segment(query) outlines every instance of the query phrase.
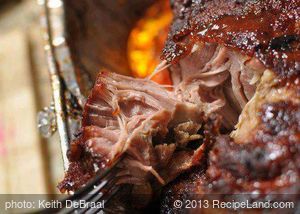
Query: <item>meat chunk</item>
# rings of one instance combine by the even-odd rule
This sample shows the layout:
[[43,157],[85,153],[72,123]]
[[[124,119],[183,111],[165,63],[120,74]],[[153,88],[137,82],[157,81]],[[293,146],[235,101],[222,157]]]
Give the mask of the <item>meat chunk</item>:
[[[239,118],[234,130],[218,137],[206,160],[201,167],[197,168],[186,174],[164,188],[162,199],[161,213],[212,213],[211,209],[174,209],[174,201],[178,199],[185,200],[190,199],[217,199],[221,201],[246,200],[250,202],[271,200],[272,201],[288,201],[299,202],[300,184],[300,169],[297,163],[300,156],[299,144],[300,128],[299,120],[300,102],[299,98],[300,50],[299,30],[300,2],[295,0],[289,1],[278,0],[256,1],[215,0],[199,1],[189,1],[173,0],[172,5],[175,16],[166,46],[162,57],[167,62],[180,99],[195,103],[199,102],[208,107],[204,108],[206,113],[214,112],[223,116],[222,123],[227,128],[233,126]],[[293,212],[300,212],[295,205]]]
[[[204,114],[201,105],[178,101],[172,92],[168,91],[162,86],[147,80],[131,78],[108,72],[101,72],[84,108],[81,133],[72,144],[70,158],[72,162],[64,180],[59,186],[62,191],[68,191],[75,190],[84,184],[80,179],[72,179],[73,165],[80,169],[81,174],[86,178],[92,177],[98,169],[102,169],[114,163],[120,156],[124,156],[119,166],[119,183],[129,183],[141,186],[148,182],[163,185],[173,179],[179,174],[197,164],[202,157],[203,151],[207,143],[204,143],[204,137],[200,131],[202,125],[207,119]],[[198,141],[196,148],[190,148],[188,143],[192,141]],[[75,150],[81,150],[79,156]]]
[[223,124],[227,129],[232,129],[237,120],[239,114],[246,104],[253,96],[258,83],[261,76],[266,69],[270,69],[280,76],[279,81],[285,81],[290,78],[295,78],[299,73],[300,44],[299,35],[299,1],[240,1],[232,0],[228,1],[220,0],[198,1],[186,0],[188,1],[174,0],[172,4],[174,19],[162,58],[171,65],[170,69],[173,81],[177,86],[176,91],[180,98],[191,102],[206,103],[206,113],[218,111],[224,117]]

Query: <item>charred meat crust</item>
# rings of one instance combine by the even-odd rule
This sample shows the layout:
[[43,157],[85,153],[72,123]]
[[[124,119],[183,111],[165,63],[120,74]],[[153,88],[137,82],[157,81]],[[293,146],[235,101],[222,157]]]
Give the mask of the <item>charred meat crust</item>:
[[162,57],[168,61],[174,63],[178,62],[181,58],[189,54],[195,41],[202,41],[221,44],[225,46],[239,51],[250,56],[255,56],[268,68],[275,71],[279,75],[281,80],[292,77],[300,74],[300,64],[299,60],[300,54],[300,42],[299,38],[300,28],[300,2],[297,0],[284,1],[286,0],[251,0],[247,1],[233,0],[205,0],[201,1],[185,0],[172,0],[172,6],[175,16]]
[[226,201],[234,200],[235,194],[246,194],[242,196],[252,201],[263,200],[288,200],[296,202],[300,200],[299,194],[300,190],[300,170],[299,166],[300,156],[300,105],[290,102],[281,101],[276,103],[266,104],[259,111],[261,122],[258,128],[253,142],[245,144],[238,144],[234,142],[227,136],[221,136],[217,139],[215,144],[209,154],[208,161],[209,161],[207,170],[200,169],[196,169],[168,186],[164,190],[161,210],[163,214],[170,211],[174,213],[181,213],[185,210],[174,210],[173,207],[174,200],[180,199],[184,196],[185,199],[199,199],[214,194],[212,199],[218,199]]

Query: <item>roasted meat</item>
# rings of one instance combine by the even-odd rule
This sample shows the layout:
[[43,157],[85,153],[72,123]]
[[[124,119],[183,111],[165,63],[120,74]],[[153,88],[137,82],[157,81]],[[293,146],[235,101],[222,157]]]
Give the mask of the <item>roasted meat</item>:
[[163,57],[169,64],[174,83],[178,85],[176,94],[182,99],[194,103],[206,103],[209,107],[206,113],[212,109],[223,116],[222,125],[228,131],[217,137],[213,147],[201,168],[195,169],[166,187],[162,199],[162,213],[202,212],[209,213],[213,210],[198,209],[188,210],[175,209],[173,204],[176,199],[202,199],[208,197],[228,201],[243,199],[251,201],[268,200],[291,201],[298,202],[300,198],[300,170],[298,162],[300,157],[300,125],[299,121],[300,103],[300,95],[299,90],[300,76],[300,2],[295,0],[287,1],[276,0],[258,1],[215,0],[207,1],[188,1],[174,0],[172,4],[175,17]]
[[[171,4],[174,14],[174,18],[162,57],[162,62],[155,72],[167,67],[172,78],[173,85],[171,89],[146,79],[136,79],[107,72],[101,72],[84,108],[81,131],[71,145],[70,155],[71,165],[59,187],[63,191],[77,190],[98,171],[106,167],[122,156],[122,161],[119,165],[119,183],[127,183],[134,184],[134,188],[147,187],[147,195],[168,183],[163,189],[161,213],[185,212],[174,208],[173,204],[176,199],[201,199],[212,196],[221,200],[233,200],[236,194],[242,194],[251,201],[264,200],[292,200],[298,203],[300,190],[300,137],[300,2],[296,0],[172,0]],[[198,213],[200,209],[184,210]],[[286,197],[283,193],[292,193]]]

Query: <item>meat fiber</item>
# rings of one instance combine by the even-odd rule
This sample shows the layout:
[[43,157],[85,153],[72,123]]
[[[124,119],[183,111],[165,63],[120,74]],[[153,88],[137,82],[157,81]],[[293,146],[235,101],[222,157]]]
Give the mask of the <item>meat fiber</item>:
[[232,129],[237,122],[239,115],[246,104],[253,96],[260,78],[266,68],[255,58],[244,55],[230,49],[222,45],[218,45],[210,43],[196,42],[190,54],[182,59],[176,64],[170,67],[172,79],[175,85],[175,94],[177,98],[183,101],[204,105],[204,112],[209,115],[213,112],[217,112],[223,116],[223,126],[228,129]]
[[[174,93],[151,81],[131,78],[108,72],[101,72],[84,108],[81,131],[71,146],[70,156],[71,164],[64,180],[59,186],[62,191],[72,191],[77,189],[85,183],[87,179],[75,179],[73,167],[80,171],[83,178],[91,178],[96,172],[114,163],[119,157],[123,156],[122,162],[119,164],[118,183],[128,183],[140,186],[151,183],[163,185],[173,179],[182,172],[198,164],[204,150],[208,143],[204,143],[207,138],[202,134],[206,126],[202,126],[208,119],[204,114],[201,105],[175,100]],[[189,142],[197,142],[196,148],[191,148]]]

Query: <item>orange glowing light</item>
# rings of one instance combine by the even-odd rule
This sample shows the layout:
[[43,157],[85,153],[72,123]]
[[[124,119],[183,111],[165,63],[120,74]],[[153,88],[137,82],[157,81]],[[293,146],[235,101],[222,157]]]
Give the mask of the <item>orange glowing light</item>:
[[[128,45],[128,54],[129,64],[133,73],[133,76],[143,78],[150,75],[154,70],[156,66],[160,63],[160,55],[167,37],[169,26],[171,22],[172,18],[172,13],[169,6],[169,0],[160,0],[152,6],[147,10],[143,19],[139,20],[129,36]],[[163,71],[153,77],[152,79],[157,82],[163,84],[171,84],[171,83],[168,71]]]

